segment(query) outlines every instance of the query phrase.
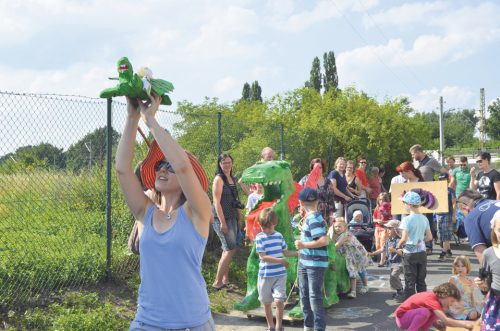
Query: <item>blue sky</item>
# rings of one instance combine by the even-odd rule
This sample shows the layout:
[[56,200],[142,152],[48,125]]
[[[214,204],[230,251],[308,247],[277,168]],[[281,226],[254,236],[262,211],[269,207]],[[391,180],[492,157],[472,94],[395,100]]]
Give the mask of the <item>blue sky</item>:
[[236,0],[188,1],[182,0],[110,1],[28,0],[23,1],[0,1],[0,91],[70,94],[97,97],[101,89],[115,85],[107,77],[116,75],[115,62],[122,56],[128,56],[135,68],[146,66],[151,68],[155,77],[166,79],[174,83],[176,89],[172,95],[174,102],[186,99],[195,103],[202,102],[205,96],[216,97],[225,103],[239,98],[244,82],[259,81],[265,98],[302,86],[308,78],[313,58],[327,51],[335,51],[340,87],[353,86],[379,99],[407,96],[418,111],[435,111],[441,95],[446,101],[445,108],[479,108],[479,88],[485,87],[487,105],[500,95],[500,67],[497,59],[500,53],[500,3],[491,1],[427,1],[345,0],[305,1],[284,0],[252,1]]

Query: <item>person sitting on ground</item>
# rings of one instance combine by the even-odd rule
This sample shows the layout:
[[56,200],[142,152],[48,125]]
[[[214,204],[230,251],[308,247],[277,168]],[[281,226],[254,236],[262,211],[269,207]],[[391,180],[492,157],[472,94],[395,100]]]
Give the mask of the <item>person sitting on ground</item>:
[[477,286],[471,278],[467,277],[471,270],[471,264],[469,258],[466,256],[462,255],[455,258],[452,267],[452,273],[454,274],[449,280],[449,282],[457,287],[461,295],[461,300],[450,306],[447,312],[452,318],[462,320],[476,320],[480,317],[484,304],[475,298],[475,294]]
[[400,239],[400,233],[399,231],[400,221],[394,219],[387,222],[384,226],[389,232],[389,237],[382,248],[373,252],[368,253],[369,256],[374,256],[379,254],[384,253],[388,256],[388,260],[390,269],[390,285],[392,289],[396,291],[392,298],[399,298],[403,296],[403,286],[400,277],[401,272],[402,274],[402,259],[403,253],[402,249],[398,249],[396,248]]
[[338,253],[345,257],[347,270],[348,271],[351,284],[351,288],[347,298],[356,298],[356,286],[357,278],[361,278],[363,284],[359,294],[365,294],[368,290],[368,283],[366,269],[371,263],[371,261],[366,250],[353,234],[348,231],[348,227],[343,217],[338,217],[332,227],[330,227],[328,234],[335,243],[335,247]]
[[[272,208],[265,208],[259,214],[258,221],[263,230],[255,237],[256,251],[259,255],[260,261],[259,265],[258,284],[259,299],[264,306],[265,313],[268,326],[267,331],[284,331],[282,322],[284,307],[284,302],[287,298],[286,291],[286,287],[287,273],[286,268],[289,264],[285,257],[298,256],[298,252],[294,251],[289,251],[286,243],[281,233],[275,231],[275,227],[278,223],[278,218]],[[272,306],[273,298],[276,305],[276,326],[275,328],[273,317]]]
[[472,330],[474,326],[474,322],[455,320],[446,316],[445,312],[449,306],[461,299],[460,293],[456,286],[450,283],[443,283],[432,290],[414,294],[401,304],[395,311],[396,324],[400,329],[416,331],[421,330],[427,331],[433,326],[440,330],[444,330],[446,326],[460,327]]

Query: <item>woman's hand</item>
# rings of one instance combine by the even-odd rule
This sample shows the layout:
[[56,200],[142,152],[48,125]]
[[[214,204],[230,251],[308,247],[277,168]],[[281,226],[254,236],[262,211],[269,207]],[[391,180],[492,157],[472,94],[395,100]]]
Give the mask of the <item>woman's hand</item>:
[[221,230],[225,236],[226,234],[227,236],[228,231],[228,227],[226,223],[224,222],[223,224],[221,221]]
[[155,95],[157,94],[152,94],[150,98],[150,100],[144,102],[140,100],[138,102],[141,115],[146,125],[150,125],[149,124],[153,118],[154,119],[160,105],[161,101],[161,96]]
[[487,287],[483,279],[482,279],[478,277],[477,276],[474,280],[474,283],[478,286],[480,290],[485,291],[487,290]]
[[130,118],[138,119],[140,116],[139,102],[138,99],[134,98],[131,98],[127,96],[126,98],[127,100],[127,113]]

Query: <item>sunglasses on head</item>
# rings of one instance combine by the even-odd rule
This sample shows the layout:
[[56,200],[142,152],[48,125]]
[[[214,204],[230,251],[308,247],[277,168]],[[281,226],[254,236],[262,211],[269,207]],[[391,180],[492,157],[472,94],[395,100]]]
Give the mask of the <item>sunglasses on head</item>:
[[168,172],[172,173],[176,173],[175,172],[173,168],[169,162],[165,160],[162,160],[158,162],[155,167],[155,171],[160,171],[160,169],[165,168]]

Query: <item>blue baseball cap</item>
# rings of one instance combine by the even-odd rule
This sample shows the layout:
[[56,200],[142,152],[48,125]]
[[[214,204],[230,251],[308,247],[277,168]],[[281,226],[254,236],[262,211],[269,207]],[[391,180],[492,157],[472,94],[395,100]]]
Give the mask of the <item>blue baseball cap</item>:
[[318,195],[316,190],[312,188],[308,187],[305,187],[307,188],[303,188],[299,193],[298,198],[300,201],[311,201],[309,202],[315,201],[318,199]]
[[421,204],[421,200],[420,195],[415,192],[411,191],[410,191],[406,193],[402,199],[403,202],[408,204],[413,205],[419,206]]

